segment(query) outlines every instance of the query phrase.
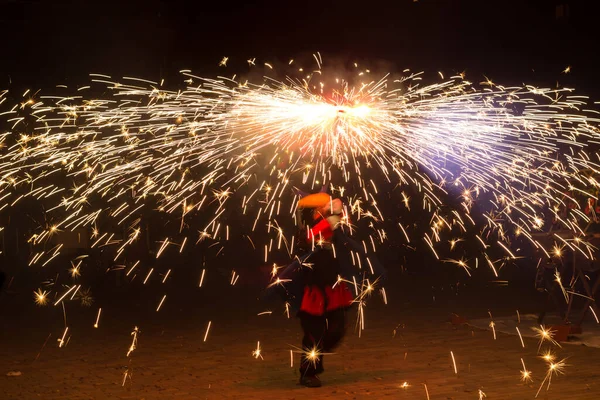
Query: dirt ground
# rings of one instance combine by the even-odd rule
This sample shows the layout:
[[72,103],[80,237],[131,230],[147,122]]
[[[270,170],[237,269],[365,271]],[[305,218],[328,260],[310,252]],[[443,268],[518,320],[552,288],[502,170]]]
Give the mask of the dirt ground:
[[[121,314],[114,305],[104,310],[98,328],[93,328],[98,306],[94,306],[77,318],[67,314],[69,329],[65,338],[66,346],[58,347],[64,331],[63,310],[55,306],[52,317],[45,307],[4,318],[4,327],[0,335],[0,399],[69,399],[350,399],[534,399],[548,369],[548,364],[538,356],[538,339],[525,337],[525,349],[517,336],[498,333],[495,341],[492,332],[449,323],[450,310],[481,317],[487,313],[482,310],[470,310],[442,301],[435,304],[417,305],[391,301],[386,307],[376,298],[366,307],[365,328],[359,337],[355,328],[356,309],[350,313],[348,335],[335,354],[327,355],[324,362],[323,387],[315,389],[297,386],[299,355],[294,353],[293,366],[289,352],[299,346],[301,334],[298,321],[293,317],[289,319],[277,308],[270,314],[259,315],[253,304],[238,304],[234,311],[215,304],[196,310],[195,306],[177,307],[167,301],[160,312],[134,313],[124,305]],[[541,349],[552,348],[558,360],[566,358],[565,374],[553,376],[548,390],[546,383],[539,393],[538,399],[600,399],[599,363],[600,349],[567,344],[561,348],[544,343]],[[521,382],[521,357],[532,374],[533,382]],[[136,349],[127,357],[133,339],[130,334],[135,325],[140,329]],[[259,340],[263,359],[252,356]],[[509,306],[493,314],[510,314]],[[211,326],[205,343],[206,328],[210,320]],[[11,372],[20,372],[20,376],[5,376]],[[452,354],[455,358],[457,374],[453,367]]]

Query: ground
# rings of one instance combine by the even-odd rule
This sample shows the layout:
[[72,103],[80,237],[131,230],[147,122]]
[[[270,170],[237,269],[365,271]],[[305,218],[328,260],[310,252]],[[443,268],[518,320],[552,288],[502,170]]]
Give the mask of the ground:
[[[336,353],[325,357],[325,372],[322,376],[323,387],[315,389],[297,386],[299,357],[296,353],[291,367],[290,351],[301,342],[299,324],[295,318],[287,318],[280,307],[270,307],[272,314],[257,315],[263,306],[242,301],[233,309],[221,303],[196,308],[193,303],[180,307],[167,300],[160,312],[142,312],[127,304],[106,306],[97,329],[93,327],[99,304],[80,312],[71,311],[66,314],[69,327],[67,346],[58,347],[64,328],[64,315],[60,305],[53,308],[32,308],[17,315],[2,316],[5,322],[1,335],[0,372],[20,371],[20,376],[0,376],[0,399],[139,399],[380,399],[533,399],[547,371],[547,363],[537,356],[538,340],[525,337],[525,349],[517,336],[499,333],[495,341],[491,331],[449,323],[450,312],[460,313],[468,317],[485,317],[487,312],[476,296],[457,303],[441,297],[433,302],[410,302],[406,294],[390,291],[387,307],[376,295],[368,304],[365,314],[365,328],[359,337],[354,324],[357,310],[352,311],[348,335]],[[566,344],[561,348],[544,344],[543,349],[551,347],[559,359],[566,358],[565,375],[553,376],[549,390],[544,384],[538,399],[599,399],[600,395],[597,367],[600,349]],[[533,383],[521,382],[521,357],[532,374]],[[134,325],[140,328],[137,347],[127,358]],[[511,315],[514,311],[509,303],[492,310],[494,316]],[[252,356],[259,340],[263,359]],[[204,343],[208,320],[212,327]],[[451,353],[455,356],[457,374],[454,370]],[[3,296],[4,310],[10,297]]]

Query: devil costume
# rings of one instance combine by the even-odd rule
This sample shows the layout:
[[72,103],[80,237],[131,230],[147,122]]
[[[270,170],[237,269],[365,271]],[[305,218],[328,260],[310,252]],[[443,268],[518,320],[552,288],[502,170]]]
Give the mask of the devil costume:
[[280,284],[272,287],[289,303],[292,310],[297,312],[304,333],[302,343],[303,350],[300,364],[301,384],[312,387],[321,386],[317,376],[323,372],[323,354],[333,351],[345,335],[346,325],[346,311],[353,303],[355,294],[347,283],[353,281],[353,274],[359,269],[354,265],[356,261],[364,265],[371,265],[378,274],[382,275],[382,268],[375,258],[366,259],[361,247],[344,233],[340,226],[343,216],[340,199],[332,199],[323,192],[301,198],[298,204],[300,210],[297,216],[300,223],[301,240],[299,246],[300,257],[278,274]]

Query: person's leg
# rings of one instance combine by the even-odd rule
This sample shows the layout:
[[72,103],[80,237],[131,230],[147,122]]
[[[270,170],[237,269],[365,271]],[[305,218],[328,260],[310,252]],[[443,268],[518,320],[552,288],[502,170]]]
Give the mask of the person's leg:
[[302,343],[302,348],[300,368],[300,384],[309,387],[320,387],[321,383],[317,375],[323,372],[322,365],[322,347],[323,337],[326,331],[326,320],[324,316],[319,317],[305,314],[300,316],[301,325],[304,332]]
[[545,317],[548,311],[552,311],[552,307],[559,311],[564,319],[564,313],[561,308],[561,305],[558,298],[558,294],[563,295],[560,293],[560,287],[556,281],[555,270],[550,268],[544,268],[543,273],[543,282],[544,292],[546,296],[544,304],[543,309],[540,313],[537,320],[538,324],[542,325]]
[[[338,310],[331,311],[326,314],[326,331],[323,337],[322,342],[321,351],[324,353],[328,353],[334,350],[338,346],[345,335],[346,331],[346,313],[345,309],[336,309]],[[323,355],[321,355],[317,369],[319,374],[324,372]]]
[[548,277],[549,295],[549,302],[553,307],[555,311],[559,313],[560,317],[564,320],[566,317],[566,310],[569,303],[565,299],[561,289],[562,283],[560,283],[556,280],[556,276],[553,274]]
[[[302,342],[303,351],[301,355],[301,359],[300,372],[302,376],[312,376],[316,375],[322,371],[321,364],[322,355],[318,355],[323,351],[323,342],[326,331],[326,318],[322,316],[301,315],[300,318],[301,324],[304,334]],[[317,356],[311,355],[311,351],[315,350]]]
[[323,352],[330,352],[337,347],[345,335],[346,331],[346,310],[342,308],[328,312],[326,316],[327,320],[327,329],[325,337],[323,339]]

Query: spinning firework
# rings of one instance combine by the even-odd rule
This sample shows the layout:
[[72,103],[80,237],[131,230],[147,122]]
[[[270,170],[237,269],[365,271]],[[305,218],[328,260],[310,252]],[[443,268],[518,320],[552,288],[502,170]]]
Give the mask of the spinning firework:
[[[231,235],[244,234],[268,263],[271,253],[279,250],[293,255],[294,238],[292,224],[296,201],[291,187],[316,188],[325,185],[345,199],[347,217],[343,222],[351,232],[354,224],[364,224],[363,250],[372,251],[388,237],[381,222],[398,216],[384,214],[378,204],[385,199],[375,183],[396,185],[388,198],[408,209],[421,208],[430,215],[430,226],[415,239],[411,227],[403,220],[397,221],[403,240],[410,243],[423,241],[437,257],[444,232],[450,237],[450,250],[471,230],[481,246],[482,260],[497,273],[498,263],[487,255],[492,245],[506,254],[502,259],[514,259],[510,239],[520,235],[549,256],[565,246],[592,259],[594,248],[584,239],[583,226],[591,220],[574,198],[576,192],[592,197],[599,184],[593,177],[599,168],[597,155],[591,147],[600,137],[594,111],[587,110],[587,98],[572,95],[572,90],[498,86],[489,80],[475,86],[461,74],[431,85],[422,85],[422,74],[405,71],[401,79],[369,79],[366,71],[358,71],[363,82],[353,85],[337,78],[330,89],[319,70],[301,78],[288,78],[284,83],[267,77],[260,83],[242,82],[233,78],[206,79],[182,70],[187,87],[178,91],[165,90],[162,83],[127,77],[118,82],[105,75],[92,75],[93,83],[108,88],[108,94],[95,99],[81,95],[62,97],[24,94],[21,104],[9,105],[7,92],[0,92],[5,130],[0,136],[0,211],[9,212],[20,202],[33,198],[45,206],[38,230],[29,239],[33,249],[29,265],[46,265],[61,253],[62,244],[52,238],[61,231],[87,230],[93,247],[113,248],[116,266],[140,237],[142,214],[155,209],[181,218],[179,233],[162,238],[156,252],[156,259],[170,246],[178,246],[180,253],[187,244],[207,240],[225,244]],[[553,222],[572,233],[570,237],[560,237],[553,251],[535,240],[534,234]],[[229,226],[230,215],[245,214],[252,223],[251,232],[241,232]],[[133,259],[127,271],[148,280],[155,270]],[[449,260],[469,272],[473,262],[461,259]],[[42,305],[50,294],[40,289],[35,300]],[[79,274],[78,260],[74,260],[70,274]],[[80,290],[73,285],[65,290],[64,297]],[[459,198],[459,204],[448,208],[448,200]],[[231,285],[240,277],[232,271]]]

